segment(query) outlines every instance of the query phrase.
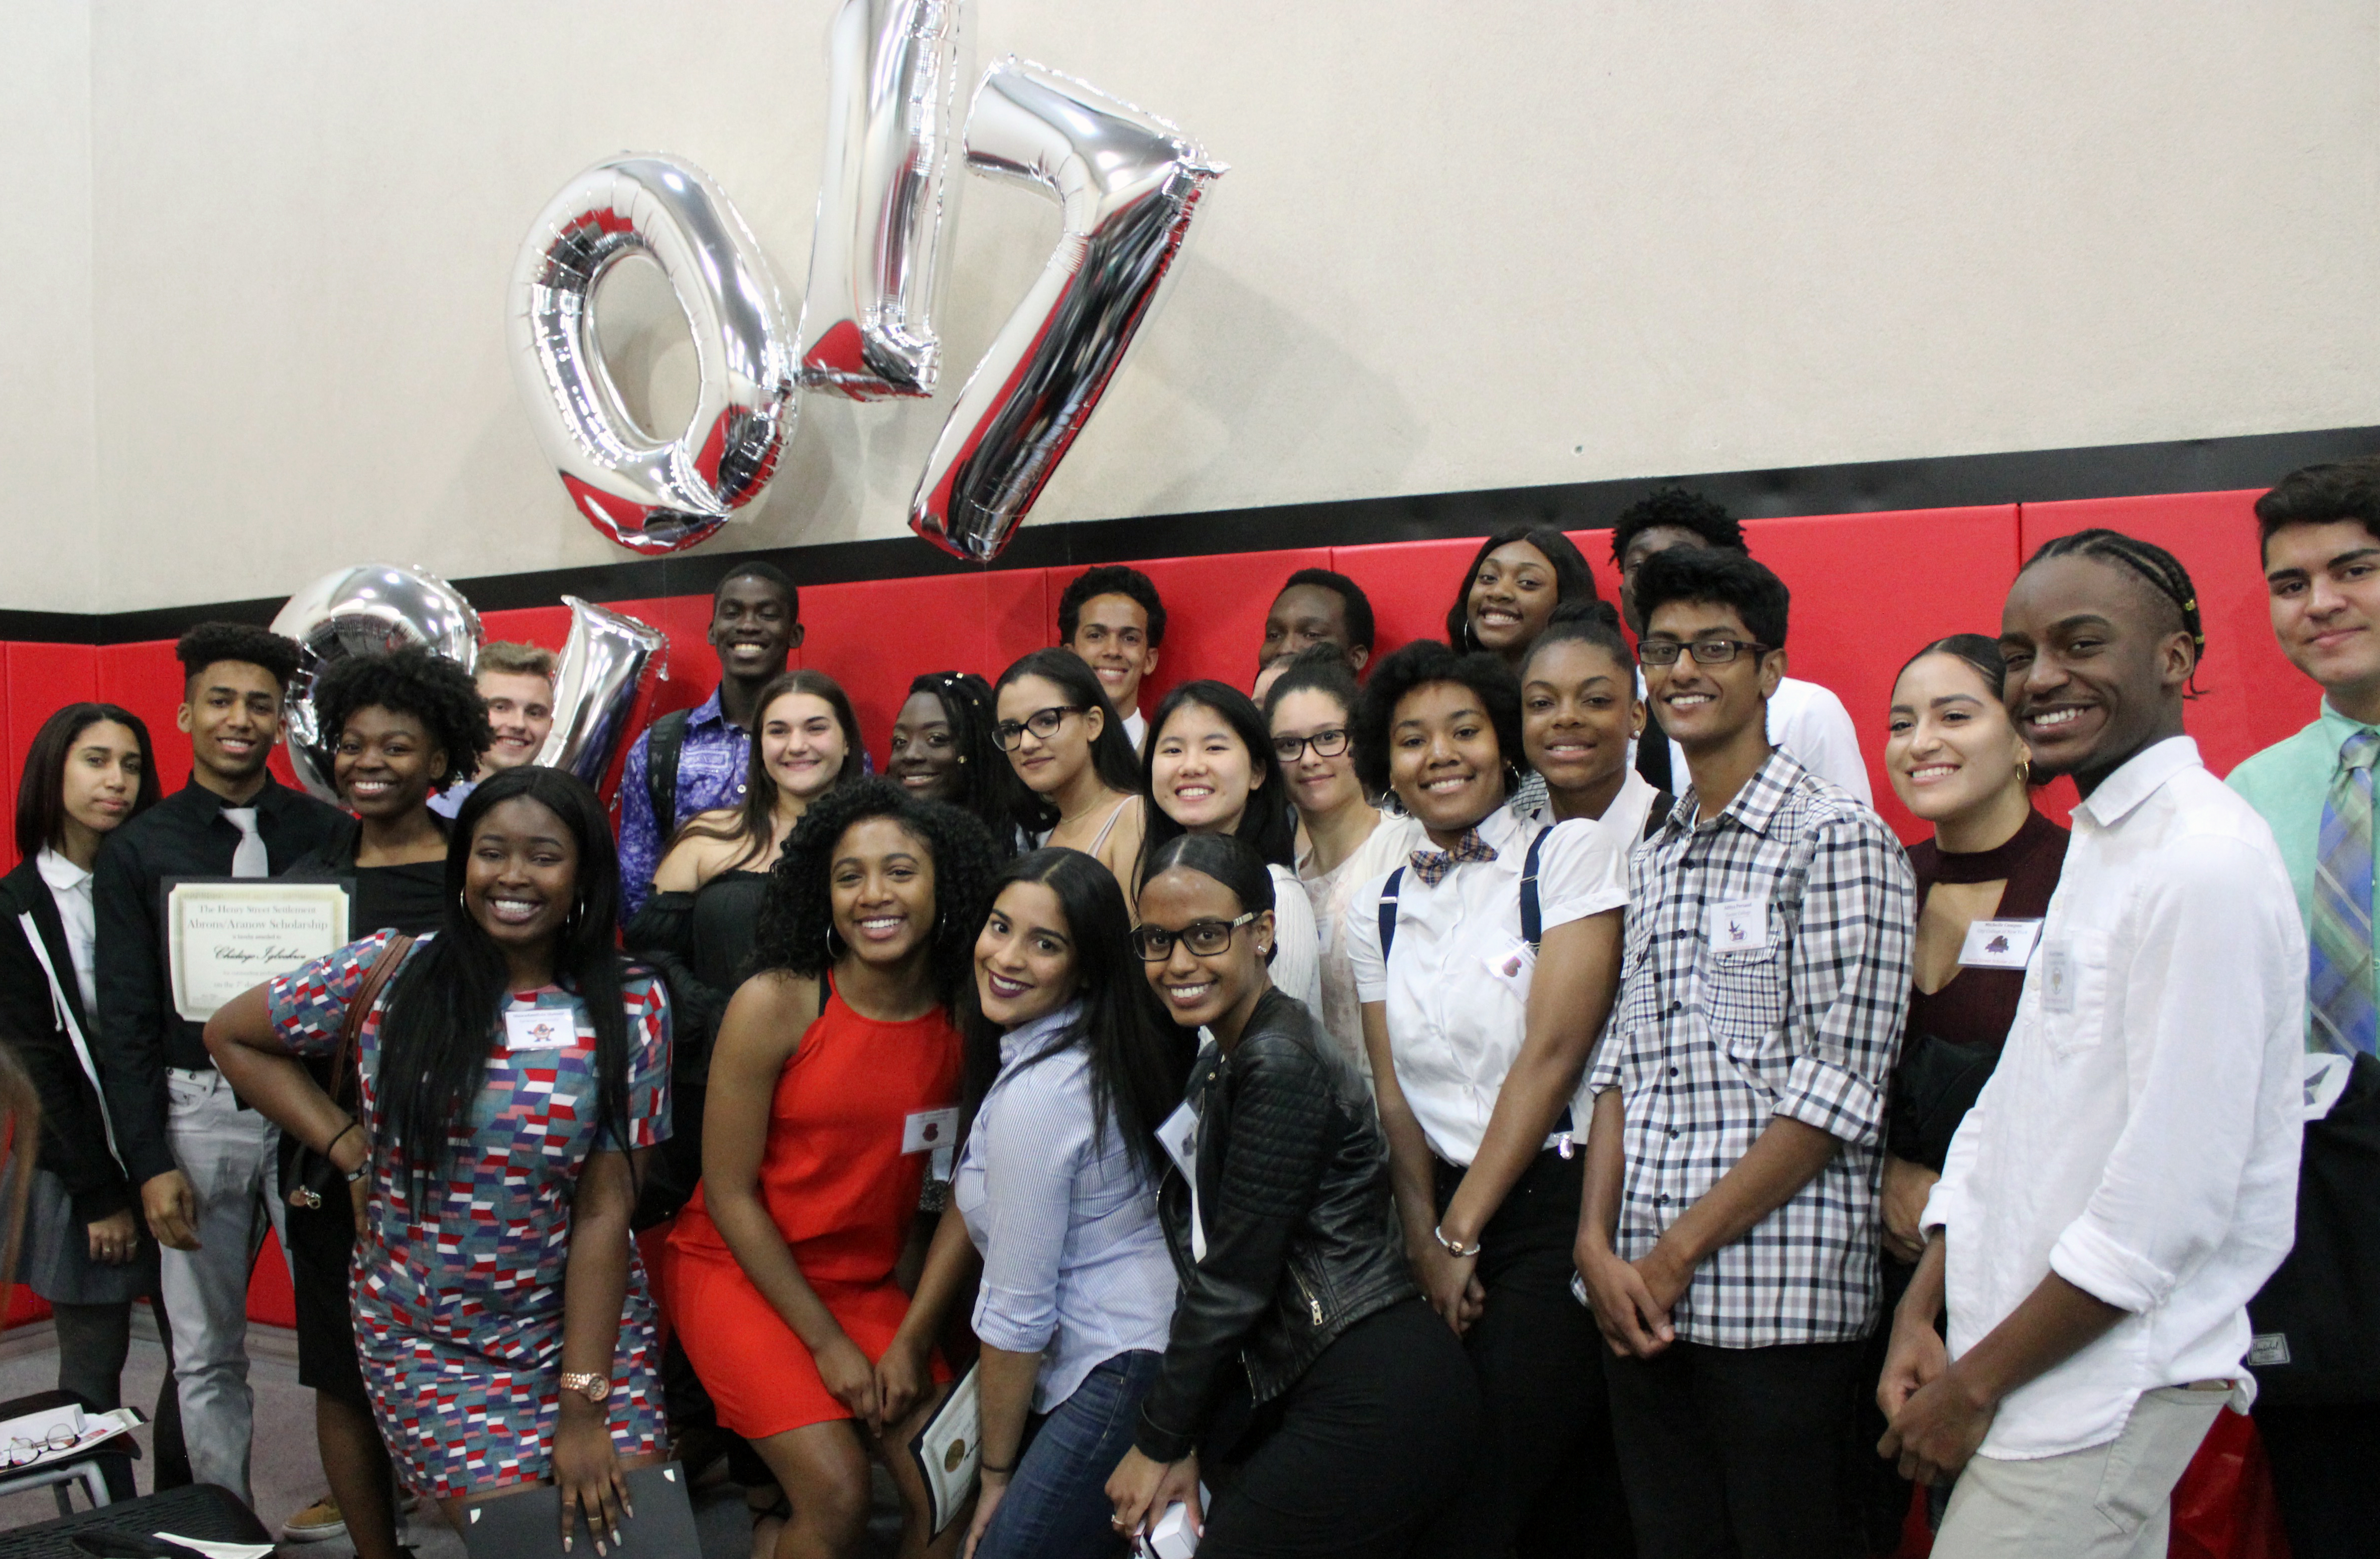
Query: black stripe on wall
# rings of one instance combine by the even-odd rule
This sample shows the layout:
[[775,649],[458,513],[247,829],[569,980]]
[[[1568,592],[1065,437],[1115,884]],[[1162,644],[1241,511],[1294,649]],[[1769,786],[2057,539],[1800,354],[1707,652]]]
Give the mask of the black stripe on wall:
[[[1682,481],[1747,519],[2268,487],[2296,467],[2380,453],[2380,426],[2306,432],[1622,480],[1364,499],[1024,527],[990,569],[1037,568],[1084,563],[1471,536],[1525,522],[1579,530],[1607,526],[1622,508],[1665,481]],[[455,585],[481,611],[549,605],[565,592],[598,602],[707,593],[734,564],[757,557],[776,563],[804,585],[969,572],[983,566],[953,558],[917,538],[900,538],[652,558],[459,579]],[[276,598],[105,614],[0,610],[0,639],[111,644],[171,638],[200,620],[270,622],[284,602]]]

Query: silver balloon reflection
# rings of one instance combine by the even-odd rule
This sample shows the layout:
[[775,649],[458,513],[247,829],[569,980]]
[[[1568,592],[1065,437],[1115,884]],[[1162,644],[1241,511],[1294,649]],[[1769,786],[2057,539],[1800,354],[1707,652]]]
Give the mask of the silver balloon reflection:
[[656,653],[665,653],[666,636],[638,619],[565,594],[562,599],[572,614],[572,624],[557,669],[552,728],[535,762],[568,772],[599,787],[618,750],[640,686]]
[[1062,205],[1062,228],[1055,252],[968,379],[928,462],[911,508],[910,525],[921,535],[962,557],[989,561],[1002,551],[1096,408],[1178,254],[1207,187],[1226,169],[1161,120],[1052,71],[1010,56],[987,72],[969,114],[964,139],[971,170],[1043,189]]
[[935,301],[938,242],[944,213],[944,182],[959,80],[960,0],[845,0],[828,33],[829,105],[824,166],[798,338],[801,384],[862,400],[930,395],[936,383],[941,349],[929,317]]
[[321,730],[311,697],[317,679],[331,664],[351,656],[384,654],[411,645],[424,645],[472,672],[482,639],[482,627],[476,610],[443,579],[395,563],[341,567],[295,593],[273,620],[272,630],[298,641],[301,661],[286,700],[288,742],[293,770],[310,793],[336,802],[332,762],[339,733]]
[[[574,505],[599,530],[640,554],[673,553],[702,541],[763,492],[795,421],[794,362],[780,291],[758,242],[725,195],[702,173],[674,157],[648,155],[610,159],[572,178],[538,218],[519,255],[513,276],[508,327],[516,378],[540,445],[557,468]],[[696,408],[686,429],[673,438],[654,439],[627,414],[600,353],[591,305],[606,271],[632,254],[646,255],[661,268],[691,325],[699,383]]]

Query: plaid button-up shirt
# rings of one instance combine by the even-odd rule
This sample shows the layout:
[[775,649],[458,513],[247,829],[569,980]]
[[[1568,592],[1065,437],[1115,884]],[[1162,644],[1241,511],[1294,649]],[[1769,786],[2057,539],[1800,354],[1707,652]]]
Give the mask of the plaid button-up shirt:
[[1875,811],[1778,750],[1718,817],[1696,824],[1697,798],[1690,789],[1660,829],[1633,854],[1622,980],[1615,1015],[1589,1078],[1593,1090],[1623,1090],[1625,1175],[1614,1248],[1624,1260],[1641,1260],[1673,1222],[1736,1164],[1775,1116],[1796,1119],[1838,1137],[1841,1146],[1814,1179],[1741,1237],[1705,1260],[1671,1314],[1681,1339],[1726,1347],[1855,1340],[1872,1330],[1877,1297],[1877,1188],[1886,1100],[1910,989],[1915,901],[1913,878],[1903,851]]

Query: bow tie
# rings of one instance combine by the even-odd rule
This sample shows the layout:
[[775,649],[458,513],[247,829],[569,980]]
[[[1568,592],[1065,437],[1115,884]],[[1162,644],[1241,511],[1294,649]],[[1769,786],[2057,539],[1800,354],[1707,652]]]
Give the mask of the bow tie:
[[1490,862],[1497,859],[1497,850],[1484,841],[1475,828],[1466,831],[1448,850],[1415,849],[1409,857],[1412,869],[1424,884],[1435,886],[1458,864],[1468,862]]

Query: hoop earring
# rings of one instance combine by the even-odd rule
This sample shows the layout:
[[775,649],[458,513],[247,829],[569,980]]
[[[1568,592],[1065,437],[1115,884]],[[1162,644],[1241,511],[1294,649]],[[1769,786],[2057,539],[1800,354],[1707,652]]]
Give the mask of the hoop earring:
[[2031,767],[2029,754],[2019,759],[2017,768],[2021,782],[2029,785]]
[[824,941],[827,961],[831,964],[839,962],[844,954],[837,951],[835,932],[831,920],[826,929]]

